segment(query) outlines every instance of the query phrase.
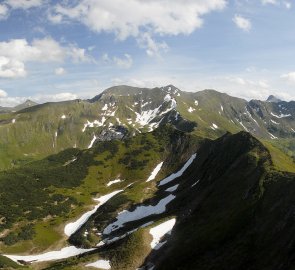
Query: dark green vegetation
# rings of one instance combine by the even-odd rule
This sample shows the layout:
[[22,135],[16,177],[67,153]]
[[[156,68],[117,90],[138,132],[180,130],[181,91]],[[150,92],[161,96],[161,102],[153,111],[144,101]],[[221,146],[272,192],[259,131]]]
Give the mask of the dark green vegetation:
[[[44,104],[26,108],[19,111],[0,114],[0,253],[23,254],[35,254],[52,250],[58,250],[69,244],[82,248],[97,247],[98,242],[133,232],[121,239],[98,248],[90,253],[60,261],[29,264],[25,269],[75,270],[86,269],[86,264],[102,259],[109,260],[113,270],[126,270],[155,265],[155,269],[243,269],[264,270],[293,269],[295,254],[294,186],[295,174],[294,154],[295,144],[295,104],[274,99],[265,102],[254,100],[249,102],[210,90],[187,94],[172,86],[150,89],[145,89],[120,86],[111,88],[91,100]],[[166,207],[165,212],[129,222],[109,236],[101,234],[106,226],[115,220],[119,212],[126,210],[132,211],[140,206],[153,206],[172,194],[176,197]],[[117,190],[123,190],[99,208],[79,230],[67,239],[63,232],[65,225],[93,208],[94,199]],[[175,216],[177,222],[171,234],[166,236],[167,243],[160,250],[152,250],[150,246],[152,238],[149,229]],[[196,151],[198,156],[182,176],[163,186],[157,186],[158,181],[181,168]],[[0,269],[14,269],[23,267],[0,255]],[[146,182],[152,171],[161,162],[165,162],[154,181]],[[109,182],[116,179],[123,180],[108,187]],[[171,191],[166,189],[180,185]],[[91,141],[94,145],[87,149]]]
[[[28,249],[28,244],[22,245],[22,240],[33,240],[30,245],[40,249],[44,249],[53,244],[59,238],[63,238],[59,225],[64,225],[73,216],[77,217],[87,205],[91,204],[91,198],[100,194],[105,194],[136,181],[130,192],[126,192],[121,203],[139,202],[153,194],[153,190],[146,190],[145,195],[133,191],[144,189],[150,186],[145,181],[157,162],[161,160],[175,159],[180,161],[167,164],[165,171],[171,171],[196,148],[199,140],[176,130],[171,127],[163,127],[151,133],[147,133],[122,141],[99,142],[90,150],[69,149],[41,160],[33,162],[16,169],[0,172],[0,218],[1,222],[0,227],[1,231],[9,230],[0,238],[6,246],[18,245],[3,249],[10,252],[16,248],[21,251]],[[118,177],[126,181],[114,187],[107,187],[106,183]],[[179,149],[176,153],[171,156],[171,149]]]
[[[261,143],[246,133],[241,133],[236,135],[223,137],[205,146],[199,150],[199,159],[192,165],[183,178],[183,194],[178,195],[183,207],[180,212],[186,216],[181,217],[174,231],[169,247],[161,253],[154,255],[158,265],[157,269],[293,269],[295,261],[294,240],[294,207],[295,199],[292,191],[295,187],[295,175],[274,170],[269,152]],[[190,192],[184,189],[196,179],[201,180]]]

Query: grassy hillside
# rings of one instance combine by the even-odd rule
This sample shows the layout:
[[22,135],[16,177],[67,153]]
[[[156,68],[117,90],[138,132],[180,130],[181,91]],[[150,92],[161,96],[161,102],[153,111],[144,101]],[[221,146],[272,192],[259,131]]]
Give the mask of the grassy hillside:
[[[2,234],[0,248],[1,252],[24,252],[45,250],[50,247],[57,247],[66,239],[63,233],[63,228],[67,222],[78,217],[90,207],[93,203],[92,199],[111,192],[115,190],[124,188],[129,184],[133,183],[132,187],[125,191],[122,203],[137,203],[153,195],[155,191],[153,182],[147,183],[146,180],[156,165],[162,161],[167,161],[161,174],[167,174],[173,170],[196,149],[198,142],[197,138],[190,137],[167,126],[152,133],[142,134],[124,141],[101,142],[89,150],[69,149],[42,160],[33,162],[16,169],[0,172],[1,199],[0,204],[0,229]],[[123,179],[121,183],[108,187],[107,182],[118,178]],[[172,149],[179,149],[175,154]]]

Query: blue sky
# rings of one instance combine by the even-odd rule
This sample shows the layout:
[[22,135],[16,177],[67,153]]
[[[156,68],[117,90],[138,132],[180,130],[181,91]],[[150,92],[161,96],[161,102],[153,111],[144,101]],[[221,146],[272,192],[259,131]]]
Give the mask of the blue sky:
[[40,102],[92,97],[108,87],[121,84],[145,87],[152,87],[172,84],[186,91],[197,91],[209,88],[247,99],[266,99],[271,93],[287,100],[295,100],[295,29],[295,3],[290,0],[121,0],[64,0],[60,1],[40,0],[1,0],[0,5],[0,105],[13,105],[21,102],[28,98]]

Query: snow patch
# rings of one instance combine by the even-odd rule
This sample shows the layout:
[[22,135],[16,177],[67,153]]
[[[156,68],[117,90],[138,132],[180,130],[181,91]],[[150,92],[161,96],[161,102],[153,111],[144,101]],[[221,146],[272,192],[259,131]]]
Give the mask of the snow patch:
[[290,117],[293,115],[289,114],[282,114],[282,113],[279,115],[277,115],[271,112],[271,115],[277,118],[283,118]]
[[195,109],[191,107],[189,107],[188,110],[189,113],[191,113],[195,111]]
[[87,123],[85,123],[83,128],[82,131],[83,132],[85,132],[86,128],[91,127],[91,128],[96,127],[98,127],[103,126],[106,120],[107,119],[103,116],[101,121],[97,120],[95,120],[92,122],[91,122],[87,120]]
[[165,191],[168,192],[172,192],[176,191],[179,185],[180,184],[177,184],[171,187],[166,189]]
[[61,118],[62,119],[66,119],[66,115],[62,115]]
[[168,94],[164,97],[164,101],[168,102],[172,99],[170,94]]
[[279,138],[275,136],[269,132],[267,133],[270,135],[271,139],[277,139]]
[[279,123],[271,119],[271,122],[277,125],[279,125]]
[[177,219],[173,218],[154,227],[150,229],[150,234],[152,235],[153,239],[150,245],[151,245],[151,248],[157,250],[165,244],[167,242],[160,243],[161,239],[167,234],[171,234],[171,232],[176,222],[176,220]]
[[16,262],[20,261],[31,262],[43,262],[55,260],[65,259],[70,257],[75,256],[94,250],[94,248],[88,249],[83,249],[77,248],[73,246],[69,246],[62,249],[58,251],[53,251],[37,255],[29,255],[25,256],[13,255],[3,255],[12,260]]
[[116,118],[116,122],[117,121],[119,125],[123,125],[122,124],[119,118]]
[[238,119],[236,119],[239,124],[243,127],[245,131],[249,132],[247,128],[246,128],[242,122],[243,121],[239,121]]
[[92,147],[94,143],[97,138],[95,134],[93,137],[93,138],[90,143],[88,147],[88,149],[92,148]]
[[116,180],[109,181],[107,185],[108,187],[112,185],[123,181],[120,179],[114,179]]
[[68,236],[70,236],[76,232],[79,229],[87,222],[91,215],[92,215],[96,212],[98,208],[104,204],[114,196],[119,193],[123,191],[124,190],[119,190],[115,191],[106,195],[99,197],[101,198],[93,199],[99,203],[94,207],[94,209],[83,214],[77,221],[67,224],[64,229],[64,233]]
[[161,186],[166,184],[181,176],[182,176],[182,175],[185,171],[192,163],[196,157],[196,154],[193,154],[191,157],[178,172],[174,173],[170,175],[164,179],[160,181],[159,186]]
[[194,102],[197,107],[199,104],[198,100],[195,100]]
[[154,180],[157,175],[161,169],[161,168],[163,164],[163,162],[162,162],[158,164],[152,172],[151,174],[146,181],[147,182]]
[[77,157],[73,157],[72,159],[66,162],[64,162],[66,163],[62,165],[65,166],[66,166],[76,161],[77,159]]
[[212,123],[211,128],[211,129],[215,130],[219,128],[215,123]]
[[138,206],[135,210],[131,212],[127,210],[123,211],[119,213],[116,219],[116,221],[110,224],[104,229],[103,234],[110,234],[110,233],[123,227],[125,223],[133,221],[142,219],[151,215],[160,214],[165,212],[166,210],[166,205],[172,201],[175,197],[174,195],[170,194],[170,195],[161,200],[155,205],[142,206]]
[[106,111],[108,108],[108,104],[104,104],[103,108],[100,110]]
[[190,186],[192,187],[196,186],[199,182],[201,180],[198,180],[193,184]]
[[12,119],[12,123],[13,125],[16,121],[16,119]]
[[106,260],[100,260],[96,261],[96,262],[85,265],[87,267],[92,267],[102,269],[111,269],[110,261]]

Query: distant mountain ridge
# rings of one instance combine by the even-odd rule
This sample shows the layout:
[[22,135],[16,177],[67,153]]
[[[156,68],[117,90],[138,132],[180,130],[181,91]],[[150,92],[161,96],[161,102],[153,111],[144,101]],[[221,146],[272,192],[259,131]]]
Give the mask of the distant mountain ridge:
[[19,111],[23,109],[28,108],[39,104],[29,99],[28,98],[25,102],[20,104],[13,107],[1,107],[0,105],[0,113],[14,112]]
[[120,139],[135,135],[142,132],[150,132],[162,125],[170,124],[179,130],[193,133],[201,137],[216,138],[221,136],[227,132],[235,133],[242,130],[247,131],[261,139],[274,141],[278,142],[278,138],[291,141],[286,142],[280,147],[287,152],[292,150],[295,133],[295,101],[287,102],[283,101],[269,102],[254,100],[249,101],[212,90],[205,90],[197,92],[185,92],[172,85],[150,89],[134,87],[124,85],[109,88],[93,98],[88,100],[76,100],[61,102],[39,104],[29,101],[15,108],[16,112],[6,112],[1,115],[0,124],[0,132],[4,150],[1,155],[0,168],[13,166],[38,157],[44,157],[49,154],[55,153],[70,147],[87,148],[92,146],[96,142],[100,140]]

